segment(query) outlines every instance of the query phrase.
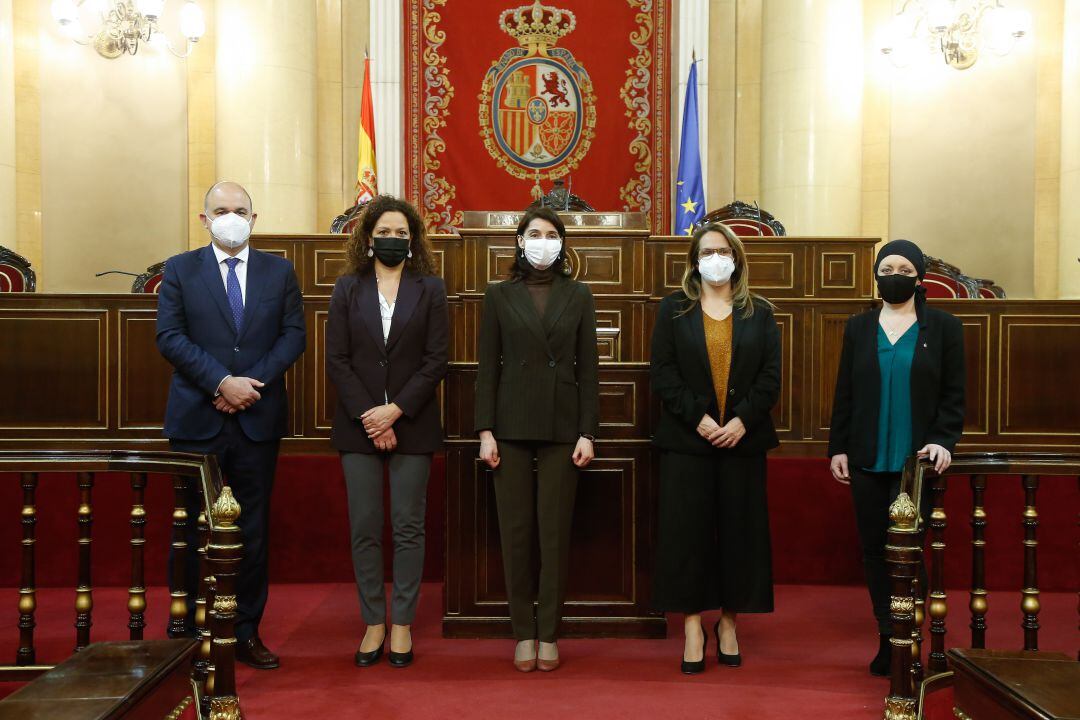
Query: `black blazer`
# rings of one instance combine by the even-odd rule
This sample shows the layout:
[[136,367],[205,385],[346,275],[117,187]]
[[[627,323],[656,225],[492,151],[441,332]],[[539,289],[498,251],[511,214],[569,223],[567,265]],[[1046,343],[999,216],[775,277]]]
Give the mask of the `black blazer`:
[[[917,308],[919,330],[911,371],[912,454],[928,443],[938,444],[952,452],[963,431],[965,375],[963,329],[959,319],[948,313],[919,302]],[[833,407],[828,455],[847,454],[851,468],[871,467],[876,460],[881,381],[877,345],[880,312],[879,308],[852,316],[846,323]]]
[[369,453],[378,452],[364,430],[360,416],[374,406],[384,404],[386,396],[403,410],[403,416],[393,425],[397,439],[396,453],[421,454],[434,452],[442,446],[442,432],[436,389],[448,370],[449,321],[445,284],[440,277],[420,276],[406,271],[401,279],[388,338],[384,344],[375,273],[344,275],[337,280],[332,294],[326,328],[326,372],[337,389],[337,404],[331,436],[332,446],[341,451]]
[[258,390],[262,398],[236,417],[246,436],[257,442],[276,440],[287,434],[287,398],[284,375],[305,349],[306,335],[302,296],[292,264],[281,257],[249,249],[243,322],[237,333],[214,249],[210,245],[169,258],[157,298],[157,345],[162,355],[173,367],[164,422],[164,436],[180,440],[206,440],[219,434],[227,416],[213,407],[213,397],[221,381],[228,375],[252,377],[266,384]]
[[489,285],[485,293],[480,329],[475,411],[475,431],[491,430],[497,439],[575,443],[581,434],[596,435],[598,430],[598,358],[594,299],[587,285],[556,273],[542,319],[537,312],[530,293],[522,281],[507,281]]
[[[699,302],[687,313],[679,315],[688,299],[681,290],[661,300],[652,339],[650,376],[652,391],[661,400],[661,415],[652,443],[665,450],[698,455],[725,452],[743,455],[762,453],[777,446],[779,442],[770,413],[780,394],[782,365],[779,331],[772,308],[764,301],[754,300],[754,313],[748,317],[740,310],[733,310],[732,356],[724,418],[717,417],[718,405],[713,384],[705,336],[703,311]],[[706,413],[723,425],[737,415],[746,427],[746,434],[733,449],[717,449],[697,433],[696,428]]]

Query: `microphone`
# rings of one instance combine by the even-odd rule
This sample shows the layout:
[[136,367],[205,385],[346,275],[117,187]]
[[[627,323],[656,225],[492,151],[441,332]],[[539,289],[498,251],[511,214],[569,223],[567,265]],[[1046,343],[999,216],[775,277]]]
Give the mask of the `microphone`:
[[94,277],[100,277],[111,274],[120,274],[134,277],[138,277],[140,274],[121,270],[113,269],[96,273]]
[[759,238],[763,236],[761,225],[762,225],[762,217],[760,208],[757,199],[754,202],[755,209],[757,210],[757,215],[758,225],[757,229]]

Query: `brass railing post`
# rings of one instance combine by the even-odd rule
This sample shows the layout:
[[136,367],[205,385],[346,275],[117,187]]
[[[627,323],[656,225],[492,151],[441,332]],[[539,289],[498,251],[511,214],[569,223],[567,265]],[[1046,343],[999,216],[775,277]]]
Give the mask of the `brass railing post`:
[[142,640],[145,626],[146,594],[144,564],[146,513],[144,503],[144,492],[147,481],[146,473],[131,473],[132,507],[130,514],[131,536],[131,584],[129,590],[128,608],[129,616],[129,636],[131,640]]
[[77,476],[79,491],[78,519],[79,531],[78,585],[76,589],[76,619],[75,623],[76,633],[76,650],[81,650],[89,644],[93,604],[91,574],[92,526],[93,517],[91,492],[94,484],[94,473],[80,472]]
[[23,473],[21,477],[21,485],[23,492],[23,502],[21,518],[23,532],[22,545],[22,576],[18,602],[19,616],[18,625],[20,633],[19,645],[16,658],[16,665],[23,666],[33,665],[36,661],[36,653],[34,644],[35,614],[37,605],[36,597],[35,549],[37,516],[35,496],[38,478],[36,473]]
[[985,617],[988,610],[988,596],[985,577],[985,532],[987,524],[987,516],[984,506],[984,496],[987,483],[985,475],[972,475],[970,481],[972,492],[972,512],[971,516],[972,538],[972,561],[971,586],[969,606],[971,613],[971,648],[985,648],[986,621]]
[[931,645],[928,662],[930,672],[934,674],[944,672],[947,668],[945,653],[945,644],[947,605],[944,576],[945,558],[945,532],[947,525],[944,499],[946,490],[946,477],[936,476],[931,480],[931,491],[932,509],[929,524],[931,539],[931,551],[932,559],[928,613],[930,618],[930,637]]
[[885,720],[913,720],[916,716],[916,699],[912,669],[913,632],[915,627],[915,599],[912,589],[919,565],[921,553],[918,528],[918,509],[906,490],[912,490],[918,497],[918,482],[913,489],[909,479],[915,479],[916,466],[910,459],[906,465],[900,493],[889,509],[892,524],[889,529],[886,553],[892,592],[890,604],[892,627],[892,645],[890,693],[886,700],[884,715]]
[[208,690],[211,720],[238,720],[241,714],[235,686],[235,659],[236,641],[234,624],[236,616],[236,572],[242,554],[241,533],[236,521],[240,514],[241,509],[228,486],[224,486],[212,509],[210,539],[207,549],[207,558],[214,581],[213,605],[210,614],[212,629],[211,659],[213,670],[212,688]]
[[1024,632],[1024,650],[1038,650],[1038,640],[1040,603],[1037,570],[1037,528],[1039,524],[1036,502],[1036,494],[1039,484],[1039,477],[1035,475],[1024,475],[1021,480],[1025,495],[1025,508],[1023,513],[1024,537],[1024,571],[1021,607],[1023,615],[1022,625]]
[[174,475],[174,499],[172,541],[171,540],[172,564],[170,582],[170,612],[169,633],[177,638],[187,633],[187,605],[188,593],[186,572],[188,545],[187,540],[189,479],[182,475]]

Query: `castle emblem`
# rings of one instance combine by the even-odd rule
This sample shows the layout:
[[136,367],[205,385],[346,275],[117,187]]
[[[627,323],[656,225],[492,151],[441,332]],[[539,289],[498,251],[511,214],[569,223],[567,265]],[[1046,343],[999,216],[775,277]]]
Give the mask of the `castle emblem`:
[[531,5],[505,10],[500,17],[500,28],[519,41],[519,46],[505,51],[486,73],[479,98],[480,133],[488,151],[498,164],[514,177],[536,179],[533,195],[540,197],[540,180],[562,177],[576,168],[589,149],[596,124],[595,96],[589,74],[568,49],[555,47],[557,41],[574,30],[577,20],[572,12],[543,5],[537,0]]

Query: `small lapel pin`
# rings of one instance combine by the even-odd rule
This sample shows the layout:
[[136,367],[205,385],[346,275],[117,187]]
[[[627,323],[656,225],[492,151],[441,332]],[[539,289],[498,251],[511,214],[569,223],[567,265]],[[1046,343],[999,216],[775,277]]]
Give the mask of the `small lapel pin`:
[[928,347],[927,343],[924,341],[923,345],[924,349]]

